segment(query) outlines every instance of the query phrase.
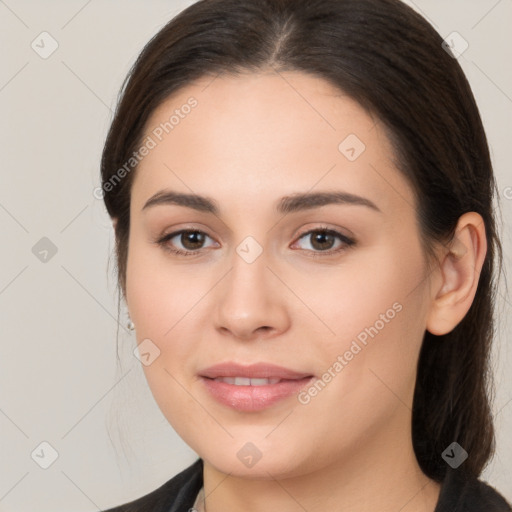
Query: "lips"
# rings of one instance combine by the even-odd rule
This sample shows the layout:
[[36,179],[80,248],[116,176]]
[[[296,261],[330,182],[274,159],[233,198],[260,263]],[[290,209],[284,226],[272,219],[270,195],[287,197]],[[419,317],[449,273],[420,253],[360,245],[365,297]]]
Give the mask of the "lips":
[[249,365],[244,365],[228,362],[213,366],[199,372],[202,381],[208,394],[218,402],[233,409],[243,412],[254,412],[263,410],[297,393],[314,379],[313,375],[266,363],[261,363]]
[[297,380],[307,377],[312,377],[313,374],[296,371],[283,367],[268,363],[259,363],[248,365],[242,365],[231,362],[216,364],[199,372],[200,376],[212,379],[224,378],[261,379]]

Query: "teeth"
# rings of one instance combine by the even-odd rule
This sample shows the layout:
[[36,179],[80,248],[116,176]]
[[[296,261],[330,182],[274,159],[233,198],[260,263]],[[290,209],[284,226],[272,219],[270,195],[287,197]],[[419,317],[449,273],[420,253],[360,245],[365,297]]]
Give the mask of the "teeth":
[[273,384],[280,382],[281,379],[277,378],[273,378],[269,379],[265,378],[257,378],[235,377],[218,377],[213,380],[234,385],[243,386],[259,386]]

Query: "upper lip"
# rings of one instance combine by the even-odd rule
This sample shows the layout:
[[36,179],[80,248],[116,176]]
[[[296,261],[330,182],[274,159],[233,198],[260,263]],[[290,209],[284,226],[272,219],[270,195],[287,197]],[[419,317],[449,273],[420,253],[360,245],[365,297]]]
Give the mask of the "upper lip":
[[300,372],[276,365],[268,363],[259,363],[247,365],[243,365],[232,362],[223,362],[207,368],[199,372],[200,376],[214,379],[218,377],[235,377],[258,378],[276,378],[290,380],[296,380],[313,376],[309,373]]

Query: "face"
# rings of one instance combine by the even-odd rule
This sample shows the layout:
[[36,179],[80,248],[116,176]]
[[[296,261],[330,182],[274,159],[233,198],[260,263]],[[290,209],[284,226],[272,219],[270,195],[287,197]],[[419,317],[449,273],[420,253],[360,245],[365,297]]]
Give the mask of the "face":
[[[152,115],[145,132],[148,150],[138,166],[132,188],[126,284],[127,305],[146,359],[143,369],[155,400],[174,429],[195,452],[222,472],[259,477],[300,475],[365,453],[369,461],[387,446],[394,449],[410,436],[410,414],[418,357],[431,298],[418,225],[413,191],[393,163],[393,153],[382,126],[355,102],[319,78],[297,72],[205,78],[165,101]],[[184,202],[182,194],[200,195],[202,200]],[[216,377],[245,377],[239,381],[212,380]],[[246,367],[259,363],[276,367]]]

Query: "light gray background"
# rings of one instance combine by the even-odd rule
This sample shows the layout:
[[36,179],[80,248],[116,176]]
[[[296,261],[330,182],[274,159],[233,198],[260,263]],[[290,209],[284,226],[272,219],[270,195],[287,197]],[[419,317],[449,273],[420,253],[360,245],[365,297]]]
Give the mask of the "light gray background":
[[[136,339],[126,329],[122,309],[120,339],[122,365],[117,369],[116,356],[117,303],[114,274],[113,233],[102,202],[94,198],[93,189],[99,185],[99,158],[120,85],[134,59],[151,36],[192,1],[62,0],[56,1],[0,0],[0,46],[3,54],[0,69],[0,140],[1,150],[0,223],[1,228],[0,303],[1,350],[0,355],[0,511],[95,511],[131,500],[152,490],[189,465],[197,457],[173,431],[157,407],[149,391],[138,360],[132,354]],[[510,149],[512,126],[512,0],[411,0],[406,2],[427,17],[444,38],[456,30],[470,45],[459,58],[476,96],[487,131],[500,190],[504,223],[502,227],[507,269],[511,270],[512,179]],[[503,288],[500,295],[500,325],[495,349],[497,454],[483,476],[512,501],[512,351],[510,342],[512,301]],[[50,33],[60,46],[48,59],[41,58],[30,45],[44,30]],[[31,250],[42,237],[48,237],[58,249],[55,255],[42,263]],[[58,459],[46,470],[37,465],[49,459],[49,449],[39,446],[45,440],[58,452]]]

